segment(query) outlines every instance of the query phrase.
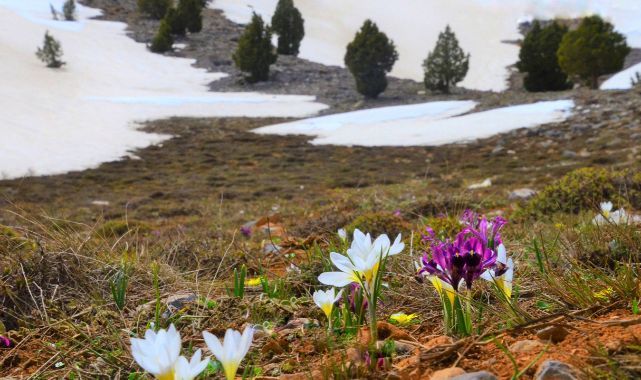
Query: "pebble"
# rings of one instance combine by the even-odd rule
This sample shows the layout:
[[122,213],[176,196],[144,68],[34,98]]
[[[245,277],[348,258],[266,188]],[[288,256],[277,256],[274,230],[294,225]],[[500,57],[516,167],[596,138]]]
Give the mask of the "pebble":
[[551,360],[547,360],[540,365],[534,377],[534,380],[577,380],[576,371],[573,367],[568,364],[558,361]]
[[454,377],[452,380],[498,380],[498,378],[493,374],[487,371],[479,371],[477,372],[473,372],[460,375]]
[[528,188],[519,188],[521,189],[516,189],[510,192],[509,191],[508,198],[510,200],[526,200],[532,197],[537,193],[535,190]]
[[432,380],[449,380],[453,379],[458,376],[465,374],[465,372],[462,368],[456,367],[450,367],[452,368],[447,368],[434,372],[430,378]]
[[538,351],[543,350],[544,344],[538,341],[534,340],[523,340],[513,343],[509,348],[509,350],[514,353],[525,353],[534,351]]

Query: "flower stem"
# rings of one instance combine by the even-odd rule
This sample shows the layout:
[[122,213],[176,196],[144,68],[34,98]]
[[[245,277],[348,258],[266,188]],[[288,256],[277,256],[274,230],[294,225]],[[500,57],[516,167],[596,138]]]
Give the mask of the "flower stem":
[[375,347],[376,344],[378,340],[377,324],[376,311],[376,302],[369,302],[370,322],[370,332],[371,336],[370,341],[371,345]]

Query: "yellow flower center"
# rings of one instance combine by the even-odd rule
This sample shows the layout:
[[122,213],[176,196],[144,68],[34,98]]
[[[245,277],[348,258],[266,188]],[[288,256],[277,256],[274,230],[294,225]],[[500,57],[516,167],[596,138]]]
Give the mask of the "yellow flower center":
[[158,375],[156,378],[159,380],[174,380],[174,371],[173,369],[168,372],[163,374]]
[[327,317],[329,319],[331,315],[333,307],[333,304],[331,303],[326,303],[322,305],[321,308]]

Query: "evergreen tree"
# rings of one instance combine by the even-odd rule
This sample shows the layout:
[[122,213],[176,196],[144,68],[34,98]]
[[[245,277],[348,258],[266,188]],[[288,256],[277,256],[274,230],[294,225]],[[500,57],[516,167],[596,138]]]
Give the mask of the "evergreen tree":
[[46,31],[43,46],[37,49],[36,56],[42,61],[50,68],[59,68],[65,64],[61,59],[63,52],[60,43]]
[[171,28],[169,24],[165,18],[160,23],[159,28],[155,36],[152,41],[150,48],[151,52],[162,53],[172,49],[173,42],[173,38],[171,34]]
[[180,0],[177,8],[177,12],[184,21],[186,27],[190,33],[196,33],[202,31],[202,13],[203,5],[202,0]]
[[468,73],[470,55],[465,53],[461,48],[455,35],[448,24],[444,32],[440,33],[434,50],[429,54],[423,64],[424,72],[424,83],[427,89],[433,91],[440,91],[445,93],[449,93],[450,87],[463,80]]
[[391,71],[394,64],[398,58],[398,54],[393,43],[384,33],[380,31],[375,23],[370,20],[366,20],[362,27],[357,33],[353,41],[348,44],[344,61],[350,71],[355,79],[358,92],[369,98],[375,98],[387,88],[387,81],[386,74]]
[[274,14],[271,21],[273,30],[278,36],[278,50],[278,54],[298,56],[300,44],[304,36],[304,21],[300,11],[294,5],[293,0],[279,0]]
[[254,83],[260,81],[265,81],[269,79],[269,69],[270,65],[276,62],[277,56],[274,52],[274,48],[271,42],[271,32],[269,26],[264,24],[263,18],[254,13],[251,23],[247,25],[246,29],[240,37],[237,49],[233,55],[233,59],[238,69],[247,74],[246,79],[249,83]]
[[151,17],[159,20],[163,18],[172,4],[172,0],[137,0],[138,8],[140,12],[145,13]]
[[63,11],[64,17],[66,21],[74,21],[75,19],[76,6],[74,0],[68,0],[64,3],[63,7]]
[[531,31],[527,34],[522,44],[517,65],[520,72],[526,73],[524,80],[524,86],[527,91],[535,92],[548,91],[558,91],[567,89],[572,87],[572,83],[568,79],[567,75],[562,71],[558,61],[557,52],[564,35],[568,32],[568,28],[559,24],[554,22],[543,28],[538,20],[533,23]]
[[178,9],[172,7],[168,9],[167,13],[164,18],[169,25],[170,26],[171,34],[176,35],[182,36],[186,34],[186,30],[187,26],[185,20],[185,19]]
[[623,68],[625,58],[631,50],[626,42],[626,38],[621,34],[615,31],[613,25],[605,21],[600,17],[595,15],[583,19],[580,25],[576,30],[566,33],[562,40],[557,53],[560,67],[569,76],[578,78],[594,89],[598,88],[600,76],[617,72]]

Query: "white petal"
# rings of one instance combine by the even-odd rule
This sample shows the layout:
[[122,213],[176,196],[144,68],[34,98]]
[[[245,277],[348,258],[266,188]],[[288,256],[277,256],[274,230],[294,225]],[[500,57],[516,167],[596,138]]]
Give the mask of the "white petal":
[[389,254],[390,256],[398,254],[402,252],[405,246],[401,241],[401,234],[398,234],[396,238],[389,250]]
[[480,277],[485,280],[488,281],[492,282],[493,280],[493,276],[490,270],[487,270],[483,272]]
[[324,284],[338,287],[342,287],[346,286],[355,281],[353,275],[347,273],[341,272],[326,272],[321,274],[318,278],[319,281]]
[[505,246],[502,244],[500,244],[497,249],[497,253],[498,255],[497,260],[498,262],[503,264],[507,264],[507,255]]
[[203,332],[203,337],[208,348],[219,361],[225,360],[223,347],[219,339],[214,335],[206,331]]
[[[343,289],[342,289],[335,295],[334,300],[334,302],[337,302],[341,298],[343,291]],[[335,290],[333,289],[332,289],[333,291]]]
[[352,272],[354,270],[354,266],[348,257],[347,257],[335,252],[331,252],[330,254],[330,258],[332,262],[340,271],[348,273]]

